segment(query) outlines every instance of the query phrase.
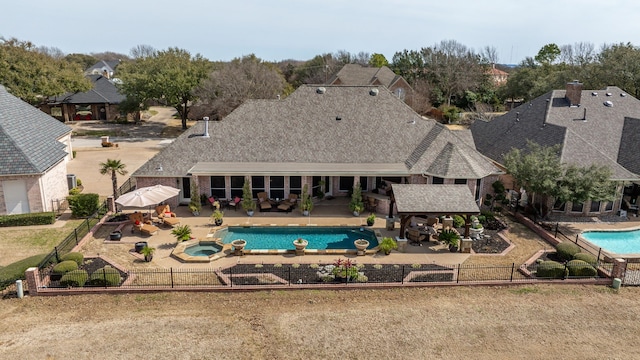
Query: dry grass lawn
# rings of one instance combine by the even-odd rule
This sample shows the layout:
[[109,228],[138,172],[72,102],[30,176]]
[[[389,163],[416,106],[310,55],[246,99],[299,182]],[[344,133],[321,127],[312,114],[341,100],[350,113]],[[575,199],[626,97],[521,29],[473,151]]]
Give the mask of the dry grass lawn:
[[32,298],[3,300],[0,309],[0,359],[138,359],[404,359],[623,359],[640,358],[640,346],[636,340],[640,329],[640,308],[637,304],[640,288],[624,288],[618,293],[607,287],[539,285],[535,286],[428,288],[338,291],[287,291],[232,293],[169,293]]

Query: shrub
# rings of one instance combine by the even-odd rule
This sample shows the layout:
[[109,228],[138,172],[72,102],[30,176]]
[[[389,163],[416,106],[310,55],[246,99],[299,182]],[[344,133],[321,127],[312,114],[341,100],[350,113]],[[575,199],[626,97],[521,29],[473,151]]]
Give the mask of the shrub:
[[44,225],[49,224],[53,224],[55,221],[55,212],[44,212],[42,213],[16,214],[14,215],[4,215],[0,216],[0,227],[17,226]]
[[63,275],[71,271],[79,269],[78,268],[78,264],[73,260],[67,260],[59,263],[54,266],[52,270],[53,274],[58,275]]
[[79,188],[75,187],[76,188],[73,188],[69,190],[69,194],[70,196],[74,196],[80,194],[81,192]]
[[551,261],[543,261],[537,266],[536,276],[543,278],[563,278],[565,274],[565,266],[559,262]]
[[69,272],[62,276],[59,283],[63,286],[72,287],[82,287],[87,282],[88,278],[88,273],[84,270],[78,269]]
[[587,253],[582,253],[582,252],[574,255],[574,260],[580,260],[584,261],[589,264],[593,266],[595,266],[597,264],[597,260],[595,256]]
[[62,256],[61,259],[63,261],[71,260],[75,261],[78,265],[79,266],[83,264],[84,258],[83,254],[78,252],[71,252]]
[[91,275],[88,284],[94,286],[118,286],[121,280],[120,273],[115,269],[109,266],[106,266],[93,272]]
[[557,254],[560,259],[564,261],[568,261],[573,259],[575,254],[579,253],[581,250],[579,246],[571,242],[566,241],[557,245],[556,248]]
[[465,221],[463,217],[459,215],[454,215],[453,218],[453,223],[454,227],[459,228],[463,227],[465,225]]
[[99,195],[94,193],[89,193],[85,194],[80,194],[67,197],[73,216],[79,218],[83,217],[87,217],[91,215],[97,211],[99,204]]
[[592,277],[597,275],[597,270],[587,262],[582,260],[572,260],[567,263],[568,272],[569,271],[569,276]]
[[398,246],[396,242],[393,238],[388,237],[384,237],[379,245],[380,250],[384,252],[385,254],[389,254],[392,250],[397,250]]

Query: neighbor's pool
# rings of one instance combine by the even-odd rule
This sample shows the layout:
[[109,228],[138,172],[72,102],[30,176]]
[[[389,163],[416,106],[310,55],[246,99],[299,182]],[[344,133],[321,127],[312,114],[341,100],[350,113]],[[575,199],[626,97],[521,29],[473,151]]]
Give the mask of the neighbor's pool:
[[238,239],[243,239],[247,241],[245,248],[249,250],[294,249],[293,241],[299,238],[307,239],[308,243],[307,249],[315,249],[319,250],[330,249],[356,249],[353,242],[358,239],[367,239],[370,243],[368,249],[378,246],[378,241],[373,231],[367,228],[353,227],[330,227],[320,226],[316,227],[284,226],[285,227],[272,226],[266,227],[256,226],[254,227],[230,227],[223,229],[216,233],[216,237],[222,238],[222,242],[226,244]]
[[640,228],[639,230],[625,231],[586,231],[581,234],[583,238],[595,245],[611,253],[622,254],[640,254]]

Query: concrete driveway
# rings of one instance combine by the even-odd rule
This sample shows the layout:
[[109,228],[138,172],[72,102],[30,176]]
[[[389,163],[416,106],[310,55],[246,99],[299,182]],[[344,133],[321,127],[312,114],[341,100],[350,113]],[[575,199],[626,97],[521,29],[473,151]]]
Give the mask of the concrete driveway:
[[118,145],[118,147],[102,147],[100,136],[84,136],[72,137],[72,145],[77,157],[67,164],[67,174],[74,174],[76,178],[81,180],[84,187],[83,193],[96,193],[102,196],[107,196],[112,194],[111,178],[109,174],[101,175],[99,171],[101,163],[111,159],[117,159],[125,164],[128,174],[123,176],[118,175],[118,186],[122,185],[134,171],[160,151],[164,147],[171,143],[174,139],[159,138],[163,128],[172,120],[176,109],[161,107],[152,107],[156,114],[138,125],[127,125],[99,122],[77,122],[70,125],[75,132],[98,131],[107,131],[119,133],[119,136],[110,137],[109,141]]

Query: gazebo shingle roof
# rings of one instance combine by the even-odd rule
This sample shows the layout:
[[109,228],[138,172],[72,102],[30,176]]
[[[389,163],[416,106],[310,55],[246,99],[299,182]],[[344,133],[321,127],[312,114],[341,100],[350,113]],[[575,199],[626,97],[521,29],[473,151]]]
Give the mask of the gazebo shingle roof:
[[399,214],[476,214],[481,213],[467,185],[444,185],[422,184],[392,184],[392,189],[396,204],[396,207]]

